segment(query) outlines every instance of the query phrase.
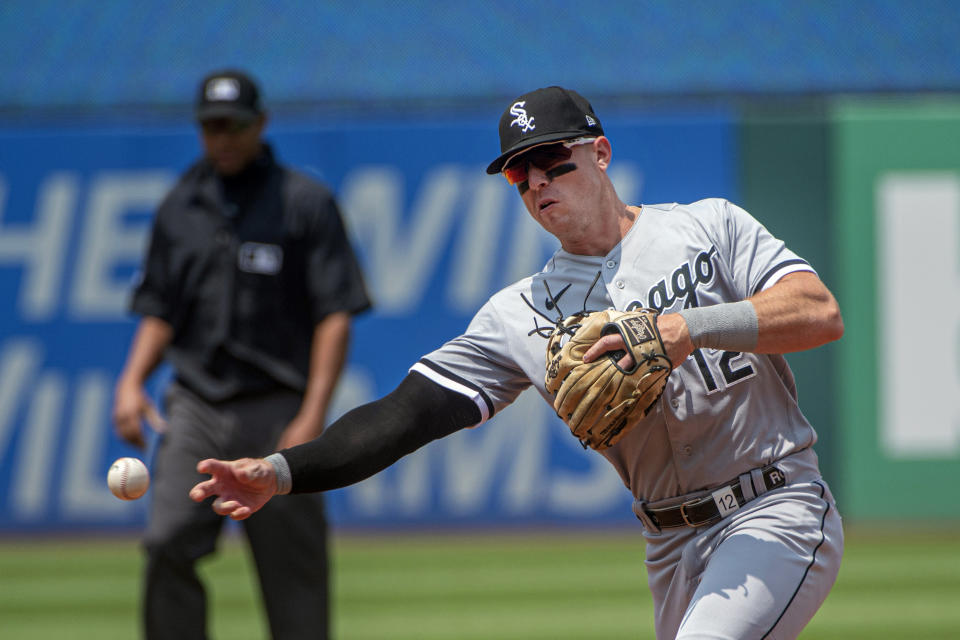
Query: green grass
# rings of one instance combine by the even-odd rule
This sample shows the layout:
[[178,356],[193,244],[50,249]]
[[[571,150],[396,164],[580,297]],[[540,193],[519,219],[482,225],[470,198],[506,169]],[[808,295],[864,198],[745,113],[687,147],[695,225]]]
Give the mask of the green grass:
[[[643,567],[643,544],[639,533],[597,533],[462,535],[414,534],[379,536],[339,534],[332,539],[334,636],[341,640],[509,639],[653,638],[651,603]],[[17,639],[130,640],[138,637],[137,606],[142,562],[135,539],[118,538],[101,541],[66,539],[0,541],[0,637]],[[833,639],[957,638],[960,630],[960,530],[919,533],[905,529],[896,535],[859,530],[848,531],[845,559],[838,583],[824,606],[803,635],[803,640]],[[202,566],[211,591],[213,638],[234,640],[259,640],[267,637],[248,558],[239,538],[226,539],[219,554]]]

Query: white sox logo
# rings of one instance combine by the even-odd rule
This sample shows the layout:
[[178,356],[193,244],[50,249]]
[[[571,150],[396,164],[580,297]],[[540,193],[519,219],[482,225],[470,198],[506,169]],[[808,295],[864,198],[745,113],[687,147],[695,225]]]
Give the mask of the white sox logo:
[[513,104],[510,110],[510,114],[516,117],[510,124],[510,126],[518,125],[521,129],[521,133],[526,133],[531,130],[535,129],[534,121],[534,117],[529,117],[526,111],[523,107],[525,106],[525,101],[520,101]]

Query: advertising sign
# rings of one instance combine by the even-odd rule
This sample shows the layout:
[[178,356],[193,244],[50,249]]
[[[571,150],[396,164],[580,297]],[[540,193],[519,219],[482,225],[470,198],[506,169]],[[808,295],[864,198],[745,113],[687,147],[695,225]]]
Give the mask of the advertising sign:
[[[110,495],[104,479],[111,460],[126,455],[150,458],[117,440],[109,420],[113,388],[137,321],[126,312],[128,296],[144,250],[155,205],[199,151],[196,133],[186,124],[175,128],[58,127],[0,130],[0,384],[0,530],[96,529],[111,526],[137,527],[144,519],[148,499],[125,503]],[[512,187],[483,170],[499,149],[491,122],[450,118],[440,122],[336,122],[325,128],[302,122],[273,122],[267,133],[281,160],[329,184],[337,194],[376,307],[356,320],[347,364],[331,417],[391,391],[420,356],[459,334],[486,298],[500,287],[540,269],[558,243],[532,221]],[[364,483],[328,494],[332,521],[338,525],[361,526],[590,522],[631,522],[629,493],[601,455],[584,451],[540,397],[528,392],[489,423],[429,445]],[[709,196],[737,198],[732,178],[736,157],[729,117],[715,113],[683,116],[612,117],[604,123],[615,149],[611,175],[626,202],[690,201]],[[171,373],[165,368],[152,378],[149,391],[159,399]]]

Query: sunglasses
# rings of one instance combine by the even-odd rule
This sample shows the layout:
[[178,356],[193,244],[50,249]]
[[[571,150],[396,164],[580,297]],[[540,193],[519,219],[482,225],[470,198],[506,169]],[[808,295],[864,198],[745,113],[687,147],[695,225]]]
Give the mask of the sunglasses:
[[569,160],[572,155],[572,148],[579,145],[591,143],[597,138],[582,137],[561,142],[546,144],[529,149],[514,156],[506,163],[502,172],[509,185],[518,185],[528,181],[528,168],[531,164],[544,170],[558,162]]
[[213,118],[200,122],[200,126],[203,132],[208,135],[219,134],[236,134],[246,130],[253,124],[253,120],[249,120],[230,118]]

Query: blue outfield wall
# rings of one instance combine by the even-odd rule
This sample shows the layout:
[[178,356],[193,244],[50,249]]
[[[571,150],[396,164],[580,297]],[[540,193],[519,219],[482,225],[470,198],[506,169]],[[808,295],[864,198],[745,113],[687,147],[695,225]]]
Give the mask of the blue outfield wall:
[[960,7],[955,0],[805,0],[801,2],[758,2],[754,0],[669,0],[654,2],[611,0],[589,4],[578,0],[461,0],[457,2],[374,0],[326,0],[322,2],[290,2],[286,0],[171,2],[164,0],[69,2],[61,0],[4,0],[0,7],[0,107],[25,109],[28,118],[37,108],[130,107],[139,113],[144,105],[180,105],[190,102],[200,78],[215,67],[244,66],[263,82],[267,103],[363,103],[465,100],[471,102],[508,99],[539,86],[562,84],[589,96],[662,96],[727,92],[805,94],[810,92],[956,90],[960,85],[960,41],[956,36]]
[[[17,532],[138,527],[145,518],[147,499],[127,504],[112,497],[105,486],[106,469],[115,457],[141,454],[116,439],[110,421],[111,392],[136,323],[124,308],[145,245],[154,206],[198,151],[196,133],[187,126],[130,129],[103,127],[0,129],[0,418],[0,531]],[[401,121],[339,123],[326,129],[303,121],[276,121],[267,132],[282,159],[330,184],[337,192],[377,307],[357,320],[347,367],[337,394],[333,416],[390,391],[419,357],[460,332],[492,291],[539,269],[558,244],[530,219],[517,195],[503,180],[482,171],[498,149],[490,119],[450,119],[436,126]],[[530,392],[489,423],[433,443],[363,483],[328,494],[331,519],[337,526],[356,527],[626,523],[632,521],[629,493],[601,455],[583,451],[549,407],[534,392]],[[735,179],[738,156],[732,116],[720,110],[675,114],[613,115],[603,121],[614,146],[613,178],[627,202],[690,201],[709,196],[738,197]],[[165,367],[150,381],[151,392],[159,399],[170,373]]]

